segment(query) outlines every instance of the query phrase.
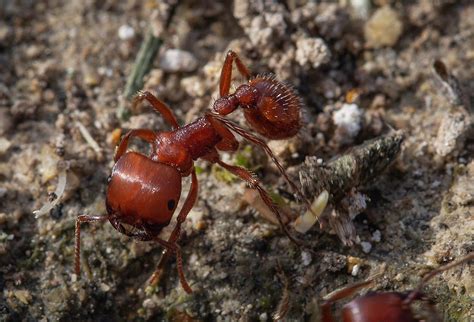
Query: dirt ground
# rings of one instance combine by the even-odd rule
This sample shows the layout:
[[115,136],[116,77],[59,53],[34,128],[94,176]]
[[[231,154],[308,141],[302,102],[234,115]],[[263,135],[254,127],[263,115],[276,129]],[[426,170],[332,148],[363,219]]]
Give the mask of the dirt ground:
[[[218,96],[218,81],[225,54],[230,48],[236,51],[254,74],[270,72],[294,87],[303,101],[305,124],[295,139],[269,143],[296,182],[304,157],[316,156],[326,162],[366,140],[388,133],[391,128],[403,131],[405,138],[398,158],[389,169],[368,185],[357,188],[371,199],[366,210],[353,219],[358,238],[354,247],[345,246],[330,229],[320,230],[317,225],[305,234],[293,233],[310,245],[313,253],[295,246],[283,233],[244,201],[245,184],[214,166],[198,160],[199,198],[186,223],[180,243],[183,251],[184,270],[194,292],[188,296],[180,286],[174,261],[170,263],[159,287],[148,287],[146,283],[161,255],[162,248],[152,243],[134,241],[116,232],[110,224],[84,224],[82,231],[83,263],[81,280],[74,273],[74,219],[80,214],[105,214],[104,194],[119,134],[131,128],[166,129],[164,122],[145,105],[134,111],[122,95],[141,43],[150,25],[159,33],[166,16],[166,3],[151,0],[103,1],[0,1],[0,321],[117,320],[223,321],[228,320],[270,321],[285,290],[277,265],[278,261],[288,279],[289,309],[285,319],[318,321],[321,297],[347,284],[359,282],[384,269],[371,291],[411,290],[430,269],[453,261],[474,250],[474,141],[467,124],[457,132],[448,126],[457,114],[472,118],[474,83],[474,4],[470,1],[302,1],[179,1],[168,29],[160,34],[163,44],[143,87],[169,104],[183,125],[203,114]],[[470,321],[474,320],[472,268],[465,264],[435,277],[424,289],[446,321]],[[292,192],[274,166],[259,149],[243,142],[239,154],[224,154],[222,159],[250,167],[276,198],[295,213],[304,212],[304,206],[292,198]],[[465,97],[454,103],[431,67],[436,59],[441,59],[458,81]],[[33,213],[48,202],[67,166],[66,192],[52,210],[36,219]],[[132,113],[128,120],[117,116],[120,105]],[[355,89],[362,94],[353,104],[346,94]],[[246,126],[239,111],[232,119]],[[236,74],[235,87],[243,80]],[[343,301],[334,306],[339,311]]]

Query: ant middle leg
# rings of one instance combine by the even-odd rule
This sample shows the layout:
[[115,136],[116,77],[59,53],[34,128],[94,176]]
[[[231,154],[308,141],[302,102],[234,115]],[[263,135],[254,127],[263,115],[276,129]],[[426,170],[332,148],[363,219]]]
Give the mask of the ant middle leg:
[[186,280],[183,269],[182,256],[180,246],[176,242],[176,240],[171,240],[166,241],[156,236],[156,234],[149,230],[146,226],[140,227],[140,230],[134,231],[130,231],[126,230],[120,222],[112,220],[112,225],[120,232],[132,238],[142,241],[154,241],[158,243],[165,248],[164,254],[169,254],[175,253],[177,266],[178,275],[181,284],[184,290],[188,293],[192,293],[192,290]]
[[155,96],[149,91],[139,91],[133,100],[132,107],[134,108],[143,101],[145,100],[149,102],[156,112],[160,113],[168,124],[174,129],[180,128],[175,116],[171,109],[162,101]]
[[233,50],[229,50],[227,54],[221,71],[219,88],[220,90],[220,97],[225,96],[229,94],[230,87],[232,75],[232,69],[234,61],[235,61],[237,67],[242,76],[249,80],[251,76],[250,72],[246,66],[242,62],[238,56]]

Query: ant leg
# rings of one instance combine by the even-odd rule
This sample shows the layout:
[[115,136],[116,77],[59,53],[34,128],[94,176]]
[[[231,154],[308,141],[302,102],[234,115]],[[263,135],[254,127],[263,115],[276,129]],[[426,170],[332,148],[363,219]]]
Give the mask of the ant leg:
[[347,286],[343,288],[330,293],[324,297],[324,302],[320,305],[322,318],[322,322],[334,322],[335,320],[332,314],[331,309],[332,304],[339,300],[349,297],[362,288],[364,288],[371,284],[378,274],[368,280]]
[[277,167],[280,173],[302,201],[306,203],[309,211],[313,212],[312,209],[311,203],[303,194],[293,181],[290,179],[285,170],[271,150],[268,146],[265,141],[258,137],[248,132],[248,131],[229,120],[221,116],[212,113],[212,118],[213,118],[221,122],[227,127],[255,145],[260,146],[271,159]]
[[303,246],[302,242],[298,240],[292,235],[283,221],[282,216],[276,206],[273,202],[271,198],[262,186],[259,180],[255,178],[253,174],[244,168],[228,164],[219,159],[218,156],[214,157],[214,158],[210,155],[209,161],[219,164],[222,167],[240,178],[245,181],[249,184],[251,188],[257,190],[260,196],[265,203],[272,211],[276,216],[280,225],[284,232],[290,240],[299,246]]
[[174,129],[180,128],[175,116],[170,108],[163,102],[155,96],[149,91],[139,91],[137,95],[133,98],[132,108],[134,108],[144,100],[146,100],[149,102],[156,112],[160,113],[168,124]]
[[252,76],[247,68],[242,62],[238,56],[233,50],[229,50],[227,54],[221,71],[219,88],[220,90],[220,97],[225,96],[229,94],[230,87],[232,75],[232,70],[234,60],[236,64],[239,71],[247,80]]
[[457,261],[440,267],[432,271],[425,276],[419,284],[416,289],[413,290],[407,297],[403,302],[405,305],[409,305],[410,303],[418,298],[421,293],[421,289],[423,286],[425,284],[431,279],[437,275],[445,271],[469,261],[474,259],[474,252],[471,252]]
[[155,144],[156,134],[154,131],[147,129],[133,129],[135,130],[130,130],[122,139],[117,149],[116,153],[114,157],[114,161],[117,162],[124,153],[126,152],[130,138],[133,137],[138,137],[151,144],[152,144],[152,148],[155,149]]
[[232,152],[237,150],[239,146],[239,142],[236,139],[233,133],[224,125],[218,121],[217,121],[212,117],[208,117],[208,119],[213,126],[216,131],[222,138],[222,140],[216,144],[216,148],[221,151],[227,151]]
[[[166,249],[165,252],[167,253],[174,252],[176,255],[176,262],[178,274],[180,281],[181,284],[183,288],[188,294],[192,293],[192,289],[191,288],[187,282],[184,274],[181,250],[178,244],[160,239],[161,238],[155,237],[157,238],[152,239],[162,245]],[[163,253],[162,258],[166,255],[164,254]]]
[[[191,186],[186,199],[177,217],[177,222],[167,242],[175,245],[180,236],[181,230],[181,225],[185,220],[190,211],[193,207],[196,201],[198,192],[198,182],[194,166],[191,172]],[[169,249],[166,249],[162,255],[155,271],[152,275],[149,283],[153,285],[159,282],[165,265],[170,255]],[[178,272],[184,276],[182,269],[182,259],[177,257],[177,264]]]
[[182,256],[181,250],[178,244],[174,241],[166,241],[156,236],[152,233],[145,227],[142,228],[143,230],[132,232],[125,230],[122,224],[117,221],[112,220],[113,226],[120,232],[132,238],[142,241],[155,241],[165,248],[166,253],[175,253],[176,255],[177,267],[179,279],[182,286],[184,290],[188,293],[192,293],[192,290],[187,282],[183,271]]
[[273,321],[280,321],[284,319],[288,312],[290,308],[290,299],[289,286],[290,282],[288,278],[282,268],[280,263],[277,259],[277,275],[284,286],[284,289],[280,301],[274,314],[272,314]]
[[81,265],[80,261],[81,253],[80,255],[81,239],[80,235],[81,233],[81,226],[80,228],[81,223],[88,222],[96,222],[105,221],[109,219],[109,217],[107,216],[97,216],[81,215],[76,218],[75,229],[75,273],[80,279],[80,269]]

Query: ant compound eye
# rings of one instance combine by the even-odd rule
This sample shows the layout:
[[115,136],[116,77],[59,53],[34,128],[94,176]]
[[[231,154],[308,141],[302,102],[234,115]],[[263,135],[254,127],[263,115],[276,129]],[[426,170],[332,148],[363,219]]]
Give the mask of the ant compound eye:
[[167,204],[168,208],[170,211],[174,209],[175,205],[175,201],[173,199],[169,199]]

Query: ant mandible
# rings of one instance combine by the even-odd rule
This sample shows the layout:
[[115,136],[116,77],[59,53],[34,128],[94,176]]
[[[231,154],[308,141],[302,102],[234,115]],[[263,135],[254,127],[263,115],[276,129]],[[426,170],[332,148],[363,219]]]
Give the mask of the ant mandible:
[[[363,296],[358,297],[345,305],[342,310],[342,320],[345,322],[375,322],[379,321],[392,322],[408,322],[427,321],[417,319],[414,314],[411,308],[411,304],[415,301],[420,300],[427,302],[431,316],[431,321],[437,314],[428,299],[421,291],[421,287],[438,274],[469,261],[474,259],[474,253],[470,253],[458,261],[438,268],[430,272],[422,279],[417,288],[409,292],[403,293],[395,292],[369,293]],[[373,282],[373,278],[369,280],[348,286],[334,292],[326,296],[326,299],[321,306],[322,318],[322,322],[334,322],[335,320],[331,312],[332,303],[350,296],[362,288],[367,286]]]
[[[152,283],[158,280],[165,262],[170,255],[175,253],[179,279],[184,290],[190,294],[192,291],[184,276],[180,247],[177,243],[180,236],[181,226],[195,203],[198,192],[198,182],[193,162],[200,158],[222,167],[248,183],[252,188],[256,189],[264,201],[276,216],[285,234],[295,243],[300,244],[291,234],[285,225],[278,209],[257,178],[244,168],[225,163],[219,158],[218,150],[232,152],[237,150],[239,145],[232,131],[254,144],[261,147],[276,165],[279,171],[295,192],[308,204],[298,188],[290,179],[281,165],[265,142],[259,137],[224,117],[241,107],[251,129],[270,139],[285,139],[294,136],[301,128],[301,102],[299,96],[288,86],[269,75],[260,75],[253,77],[234,51],[228,51],[220,76],[220,97],[213,104],[213,111],[184,126],[179,126],[176,118],[169,107],[149,92],[139,92],[134,101],[134,106],[146,100],[160,114],[171,127],[172,131],[155,131],[148,129],[135,129],[128,132],[123,138],[116,151],[113,170],[108,180],[106,199],[107,216],[81,215],[77,217],[75,229],[75,273],[80,277],[80,225],[84,222],[109,221],[116,230],[130,237],[143,241],[156,241],[165,248],[156,270],[151,279]],[[182,208],[178,214],[176,224],[167,241],[158,236],[162,229],[169,225],[181,195],[182,177],[191,176],[191,186]],[[151,145],[151,152],[149,156],[127,150],[129,140],[133,137],[140,138]],[[229,93],[234,62],[240,74],[248,81],[238,87],[233,94]]]

